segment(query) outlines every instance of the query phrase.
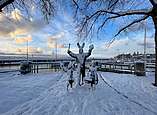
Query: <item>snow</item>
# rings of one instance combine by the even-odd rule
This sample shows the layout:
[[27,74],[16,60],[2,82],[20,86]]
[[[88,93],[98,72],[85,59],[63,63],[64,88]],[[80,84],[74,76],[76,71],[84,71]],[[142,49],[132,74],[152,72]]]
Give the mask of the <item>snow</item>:
[[[0,114],[5,115],[157,115],[157,88],[152,86],[151,84],[154,80],[154,73],[148,73],[146,77],[138,77],[134,75],[103,72],[98,73],[99,81],[98,85],[97,85],[95,90],[91,89],[89,83],[82,86],[75,85],[74,88],[69,90],[68,92],[66,88],[68,76],[66,73],[49,73],[29,74],[25,76],[22,76],[15,73],[4,74],[0,74]],[[74,78],[77,79],[77,75],[74,71]]]
[[18,105],[33,99],[38,97],[40,94],[42,92],[48,88],[50,84],[53,84],[55,78],[55,82],[58,76],[58,74],[54,73],[52,74],[48,73],[37,75],[39,74],[32,74],[34,75],[29,74],[25,75],[18,75],[18,73],[11,73],[11,72],[7,74],[5,73],[1,73],[0,76],[0,113],[2,113],[6,112],[11,109]]

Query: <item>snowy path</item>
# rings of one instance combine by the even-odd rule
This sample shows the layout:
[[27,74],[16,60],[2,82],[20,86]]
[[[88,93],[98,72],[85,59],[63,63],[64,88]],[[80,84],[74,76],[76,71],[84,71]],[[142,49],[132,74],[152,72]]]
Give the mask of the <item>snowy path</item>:
[[[103,78],[110,86],[108,87],[112,87],[113,90],[117,90],[114,92],[120,93],[119,95],[123,96],[125,98],[131,102],[136,104],[140,106],[144,109],[150,111],[150,113],[155,113],[153,114],[157,115],[157,88],[152,85],[152,84],[154,81],[154,79],[155,73],[147,73],[147,76],[145,77],[137,77],[133,75],[119,74],[112,73],[112,76],[111,73],[105,72],[107,73],[102,73]],[[116,89],[113,89],[114,88]]]
[[11,109],[12,109],[18,105],[19,105],[33,99],[38,97],[40,94],[41,93],[46,89],[58,79],[58,73],[52,73],[36,74],[30,74],[23,76],[25,75],[18,75],[18,73],[16,72],[12,73],[12,72],[8,73],[1,73],[0,76],[0,114],[6,112]]
[[[157,111],[157,89],[151,86],[152,78],[151,74],[151,80],[146,77],[142,78],[136,77],[133,75],[127,75],[111,73],[100,73],[99,78],[99,84],[96,86],[96,90],[89,90],[89,86],[85,85],[80,87],[76,86],[68,93],[66,89],[67,74],[59,74],[51,81],[56,81],[51,84],[46,85],[48,89],[39,94],[41,95],[24,103],[24,104],[20,105],[4,114],[5,115],[155,115]],[[103,82],[104,79],[107,83]]]
[[[111,88],[111,89],[115,91],[115,93],[116,93],[126,99],[132,103],[136,104],[137,105],[143,109],[144,109],[150,112],[151,113],[155,114],[156,115],[157,115],[157,114],[156,110],[152,110],[154,109],[150,107],[148,107],[151,106],[152,103],[148,102],[150,103],[144,103],[142,102],[145,100],[137,99],[139,100],[132,98],[132,95],[129,95],[128,93],[128,95],[121,91],[122,87],[121,89],[117,89],[117,87],[113,86],[111,82],[108,81],[104,78],[105,77],[100,74],[100,78],[104,81],[105,85],[106,85]],[[139,94],[141,92],[133,92],[135,97],[135,94],[138,94],[137,97]],[[131,84],[136,86],[136,88],[137,90],[137,87],[139,87],[134,84]],[[157,98],[156,99],[154,98],[155,99],[151,102],[155,102],[155,101]],[[147,107],[147,104],[150,106]],[[133,89],[128,90],[130,91]],[[150,84],[149,84],[150,86],[152,85]],[[149,101],[151,100],[149,99],[148,99]],[[142,97],[144,97],[143,95]],[[150,96],[149,97],[150,99]]]

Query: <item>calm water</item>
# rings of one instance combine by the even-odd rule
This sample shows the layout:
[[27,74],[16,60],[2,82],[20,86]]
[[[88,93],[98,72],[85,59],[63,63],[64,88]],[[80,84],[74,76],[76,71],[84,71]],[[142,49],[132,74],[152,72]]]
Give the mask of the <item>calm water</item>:
[[13,70],[11,69],[15,70],[13,69],[19,69],[19,66],[15,65],[11,65],[13,66],[0,66],[0,70]]
[[[8,71],[13,70],[19,70],[20,69],[20,65],[13,65],[9,66],[0,66],[0,72],[6,71],[10,70]],[[39,71],[39,72],[44,71],[58,71],[58,69],[51,68],[50,65],[46,64],[41,64],[43,65],[38,65]]]

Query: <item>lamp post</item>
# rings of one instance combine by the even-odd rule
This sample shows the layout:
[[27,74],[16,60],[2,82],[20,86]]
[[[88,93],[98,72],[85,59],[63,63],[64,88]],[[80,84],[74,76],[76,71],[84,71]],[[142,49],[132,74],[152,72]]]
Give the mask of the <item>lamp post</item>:
[[27,63],[28,61],[28,39],[27,41]]
[[144,67],[146,73],[146,64],[147,62],[146,57],[147,59],[146,50],[146,36],[147,38],[146,31],[146,22],[145,20],[145,24],[144,37],[144,65],[145,69]]
[[56,53],[56,62],[57,60],[57,38],[55,41],[55,45]]

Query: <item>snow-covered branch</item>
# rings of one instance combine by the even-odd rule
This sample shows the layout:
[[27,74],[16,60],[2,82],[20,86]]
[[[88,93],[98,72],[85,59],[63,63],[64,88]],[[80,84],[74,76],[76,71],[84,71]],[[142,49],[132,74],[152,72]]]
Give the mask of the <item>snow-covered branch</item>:
[[149,9],[150,10],[146,9],[141,9],[139,10],[130,10],[122,12],[117,12],[105,10],[99,10],[94,13],[90,16],[86,16],[89,17],[85,19],[89,20],[95,16],[95,15],[105,13],[115,15],[117,15],[111,18],[117,18],[122,16],[135,15],[145,15],[149,13],[150,13],[151,10]]
[[0,10],[1,12],[3,8],[10,4],[14,2],[14,0],[1,0],[0,3]]
[[[100,29],[104,27],[103,26],[107,23],[106,22],[111,20],[114,19],[127,16],[134,15],[147,15],[149,16],[151,11],[153,10],[149,9],[140,9],[138,10],[130,10],[121,12],[117,12],[105,10],[99,10],[95,12],[91,15],[89,16],[85,16],[85,17],[81,24],[82,25],[80,31],[81,33],[88,25],[89,27],[89,29],[86,34],[88,35],[92,29],[94,24],[98,19],[99,17],[104,16],[104,14],[106,15],[106,19],[103,21],[102,25],[99,26],[98,31],[98,33]],[[93,21],[90,25],[90,23],[93,19]],[[109,14],[109,18],[108,16],[107,14]]]
[[117,32],[117,35],[116,33],[114,37],[118,36],[121,32],[133,25],[147,19],[149,16],[147,15],[145,16],[141,17],[143,18],[137,19],[135,20],[122,28]]

